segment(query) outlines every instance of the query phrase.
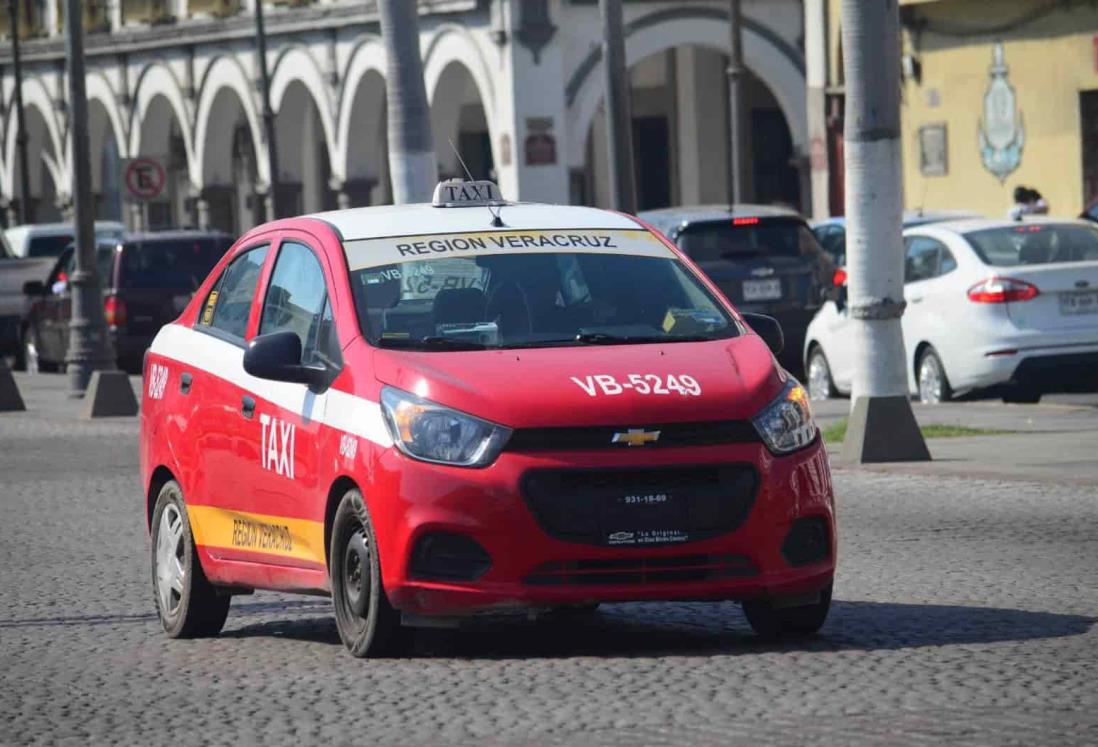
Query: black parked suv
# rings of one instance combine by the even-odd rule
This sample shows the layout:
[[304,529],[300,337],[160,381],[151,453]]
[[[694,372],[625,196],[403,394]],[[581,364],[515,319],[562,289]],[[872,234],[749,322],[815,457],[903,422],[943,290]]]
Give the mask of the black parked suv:
[[781,324],[785,335],[785,347],[778,357],[784,368],[799,376],[803,365],[800,359],[807,326],[833,288],[834,263],[823,250],[803,217],[791,210],[770,206],[736,205],[671,208],[640,213],[639,217],[660,230],[691,258],[742,312],[760,313],[775,317]]
[[[127,234],[119,239],[98,241],[96,253],[98,270],[104,293],[104,313],[121,369],[139,373],[145,351],[160,328],[176,318],[190,300],[193,293],[232,244],[232,237],[223,233],[191,231],[174,231],[148,234]],[[21,331],[27,371],[49,371],[62,369],[69,342],[69,325],[72,309],[68,278],[73,274],[75,259],[71,245],[60,255],[45,284],[35,281],[26,283],[25,291],[32,300]]]

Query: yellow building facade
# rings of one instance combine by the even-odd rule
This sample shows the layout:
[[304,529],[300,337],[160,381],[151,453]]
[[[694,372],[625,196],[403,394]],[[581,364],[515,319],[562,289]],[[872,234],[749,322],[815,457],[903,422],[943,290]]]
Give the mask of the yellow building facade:
[[[1013,191],[1019,184],[1039,190],[1057,216],[1075,216],[1098,195],[1098,3],[1093,0],[910,0],[901,3],[903,54],[902,128],[906,208],[969,210],[992,217],[1005,215],[1013,203]],[[831,0],[829,73],[834,93],[841,92],[842,78],[839,2]]]

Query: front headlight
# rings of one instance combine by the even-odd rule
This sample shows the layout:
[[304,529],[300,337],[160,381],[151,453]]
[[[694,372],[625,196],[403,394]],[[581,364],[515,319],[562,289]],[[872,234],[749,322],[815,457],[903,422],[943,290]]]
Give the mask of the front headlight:
[[756,429],[770,450],[776,454],[787,454],[802,448],[812,443],[816,437],[818,430],[811,413],[807,391],[798,382],[791,378],[783,389],[780,395],[752,419]]
[[464,467],[484,467],[494,461],[511,434],[511,430],[420,398],[401,390],[386,386],[381,391],[381,407],[388,428],[395,444],[406,455],[419,460]]

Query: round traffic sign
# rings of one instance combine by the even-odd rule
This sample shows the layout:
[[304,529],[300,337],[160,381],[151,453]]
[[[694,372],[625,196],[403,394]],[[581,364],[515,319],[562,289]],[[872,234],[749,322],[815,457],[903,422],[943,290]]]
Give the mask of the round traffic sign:
[[124,175],[124,182],[129,193],[134,199],[147,201],[155,199],[162,193],[166,183],[166,171],[160,162],[151,158],[141,157],[132,160],[126,167]]

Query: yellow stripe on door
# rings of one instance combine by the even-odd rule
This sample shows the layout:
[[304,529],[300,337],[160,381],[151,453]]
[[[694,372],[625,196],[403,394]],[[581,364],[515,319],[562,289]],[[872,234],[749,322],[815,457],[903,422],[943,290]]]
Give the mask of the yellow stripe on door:
[[187,512],[196,544],[211,547],[240,550],[325,564],[324,535],[323,523],[309,520],[243,512],[202,505],[188,505]]

